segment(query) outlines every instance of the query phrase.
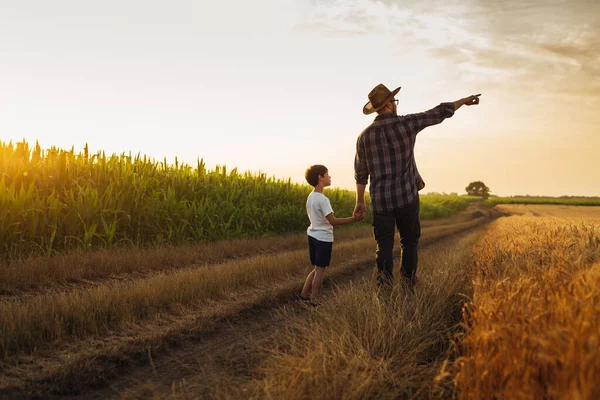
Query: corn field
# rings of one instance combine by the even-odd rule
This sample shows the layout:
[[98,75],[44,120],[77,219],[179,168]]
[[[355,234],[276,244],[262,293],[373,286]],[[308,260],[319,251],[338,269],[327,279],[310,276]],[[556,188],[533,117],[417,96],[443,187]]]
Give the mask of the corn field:
[[[44,151],[37,142],[33,148],[25,141],[13,144],[0,141],[0,258],[7,259],[32,255],[49,256],[71,250],[103,248],[118,246],[156,246],[277,234],[305,230],[309,222],[305,210],[306,198],[313,187],[267,176],[263,173],[239,172],[236,168],[229,170],[223,165],[210,170],[200,158],[195,167],[182,163],[167,164],[166,159],[160,162],[145,156],[120,154],[107,156],[103,150],[91,155],[87,146],[79,153],[54,147]],[[451,196],[423,196],[421,214],[424,219],[444,217],[467,207],[474,198]],[[338,217],[351,216],[355,202],[354,191],[327,188],[326,192]]]
[[[265,174],[240,173],[237,169],[227,170],[225,166],[218,166],[212,170],[207,169],[202,159],[194,167],[175,161],[173,165],[152,160],[145,156],[115,155],[107,156],[103,151],[90,155],[87,146],[79,153],[53,148],[43,151],[38,143],[31,149],[27,142],[9,143],[0,142],[0,248],[4,256],[35,254],[51,255],[59,251],[125,245],[157,245],[282,233],[306,229],[308,221],[304,205],[312,187],[270,177]],[[327,193],[338,215],[351,215],[356,195],[346,190],[328,190]]]

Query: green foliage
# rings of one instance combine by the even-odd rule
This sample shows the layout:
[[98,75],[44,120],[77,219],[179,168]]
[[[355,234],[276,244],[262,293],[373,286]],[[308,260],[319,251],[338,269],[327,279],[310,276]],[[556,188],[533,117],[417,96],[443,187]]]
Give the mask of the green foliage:
[[420,214],[421,219],[435,219],[447,217],[456,212],[466,209],[471,202],[480,201],[480,197],[441,195],[421,195]]
[[[213,170],[207,169],[202,159],[194,167],[175,161],[174,165],[155,161],[145,156],[124,154],[107,156],[103,151],[90,155],[87,146],[79,153],[53,147],[43,152],[38,143],[31,149],[27,142],[8,143],[0,142],[0,257],[7,258],[35,255],[49,256],[65,251],[129,245],[140,246],[174,245],[194,241],[208,241],[277,234],[305,230],[309,223],[305,210],[306,198],[313,187],[275,178],[218,166]],[[425,219],[445,217],[466,207],[469,201],[466,197],[424,195],[422,199],[421,217]],[[355,193],[347,190],[325,189],[338,217],[352,216],[355,202]]]
[[469,184],[465,189],[468,195],[471,196],[477,196],[482,197],[486,200],[489,196],[490,192],[490,188],[489,188],[481,181],[474,181]]
[[[80,153],[54,148],[42,152],[38,142],[32,150],[26,142],[13,144],[0,142],[0,253],[6,257],[34,254],[51,255],[62,251],[124,245],[148,246],[276,234],[304,230],[308,225],[305,204],[312,187],[266,176],[262,174],[241,173],[236,169],[229,170],[223,165],[209,171],[201,159],[195,167],[177,162],[173,165],[155,161],[144,156],[116,155],[107,156],[103,151],[90,155],[87,147]],[[338,216],[351,216],[354,208],[355,194],[349,191],[333,189],[326,191]]]

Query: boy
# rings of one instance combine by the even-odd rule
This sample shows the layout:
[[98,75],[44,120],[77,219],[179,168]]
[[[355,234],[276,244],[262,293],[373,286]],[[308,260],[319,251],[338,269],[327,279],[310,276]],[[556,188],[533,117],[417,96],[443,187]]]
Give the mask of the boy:
[[307,277],[302,292],[299,296],[299,300],[304,301],[310,300],[315,301],[319,296],[324,276],[325,268],[329,266],[332,252],[333,230],[333,225],[343,225],[362,220],[361,214],[356,214],[352,217],[344,218],[335,218],[329,199],[323,193],[324,188],[331,185],[331,178],[326,167],[322,165],[314,165],[306,170],[305,177],[307,181],[314,189],[308,197],[306,205],[308,217],[311,223],[307,230],[309,252],[311,263],[314,267]]

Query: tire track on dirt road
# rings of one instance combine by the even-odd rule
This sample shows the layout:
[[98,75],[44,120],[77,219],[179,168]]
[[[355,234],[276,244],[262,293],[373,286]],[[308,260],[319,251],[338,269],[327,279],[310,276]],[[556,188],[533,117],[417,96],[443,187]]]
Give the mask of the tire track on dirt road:
[[[205,337],[200,340],[186,341],[174,352],[155,359],[148,366],[134,370],[129,374],[116,380],[105,389],[83,393],[82,397],[93,399],[115,398],[128,399],[161,398],[172,396],[176,398],[214,398],[215,387],[224,386],[242,385],[256,373],[256,367],[262,364],[269,355],[269,349],[274,348],[279,334],[289,326],[307,318],[306,314],[312,312],[312,308],[289,299],[272,305],[258,307],[242,317],[227,318],[210,337]],[[363,280],[370,281],[374,262],[369,262],[351,274],[327,280],[324,291],[329,292],[339,285],[352,281],[359,285]],[[455,243],[475,230],[484,229],[484,224],[480,223],[442,236],[433,235],[426,238],[423,247],[425,251],[434,245],[442,243]],[[198,386],[187,387],[189,382],[202,381],[202,385]],[[257,352],[257,347],[263,350]]]
[[[224,375],[221,371],[226,370],[229,377],[248,377],[267,353],[257,354],[250,349],[257,346],[268,348],[271,341],[288,324],[292,322],[288,319],[290,314],[300,320],[311,309],[295,302],[288,296],[282,298],[277,302],[256,307],[241,315],[225,318],[211,334],[181,342],[176,350],[155,358],[144,367],[135,369],[111,383],[108,387],[100,390],[83,393],[83,397],[96,399],[105,398],[145,398],[168,395],[181,386],[185,386],[187,379],[201,374],[203,380],[219,385],[218,379]],[[424,250],[436,243],[450,239],[455,240],[476,229],[481,229],[489,220],[484,219],[435,232],[424,231],[422,243]],[[355,269],[353,273],[347,273],[327,280],[324,290],[329,292],[334,285],[368,278],[374,269],[372,260]],[[258,337],[256,345],[249,345],[249,339]],[[292,297],[302,286],[297,284],[291,293]],[[193,395],[203,399],[205,393],[198,392]],[[280,317],[284,310],[287,316],[285,320]]]
[[[77,395],[83,398],[97,398],[118,397],[124,393],[133,397],[147,397],[149,393],[167,393],[174,382],[181,382],[188,374],[198,374],[198,365],[222,364],[246,373],[253,363],[250,356],[244,356],[243,345],[239,339],[250,331],[258,332],[273,324],[273,310],[282,307],[295,307],[300,315],[308,311],[299,306],[288,304],[303,284],[296,279],[284,282],[271,292],[249,293],[247,298],[226,304],[215,304],[212,315],[202,311],[183,314],[166,323],[161,329],[132,337],[126,337],[120,342],[96,343],[97,349],[92,349],[80,357],[73,356],[74,361],[64,366],[59,362],[52,368],[39,368],[4,371],[13,377],[7,385],[0,386],[0,397],[12,398],[55,397],[62,395]],[[423,248],[437,241],[483,225],[499,215],[489,212],[483,217],[472,219],[452,225],[433,226],[424,228],[421,243]],[[373,266],[373,252],[369,251],[364,258],[341,268],[332,268],[325,290],[329,290],[332,284],[347,282],[362,275]],[[241,356],[231,357],[232,351]],[[373,248],[375,242],[370,238]]]

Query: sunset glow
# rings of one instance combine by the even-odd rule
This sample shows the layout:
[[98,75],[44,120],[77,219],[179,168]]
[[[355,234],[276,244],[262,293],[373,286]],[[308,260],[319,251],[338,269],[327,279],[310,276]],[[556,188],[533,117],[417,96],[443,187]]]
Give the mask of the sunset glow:
[[262,0],[255,2],[159,1],[108,1],[96,3],[57,0],[2,4],[0,16],[0,140],[20,141],[80,150],[88,143],[90,151],[127,152],[194,163],[202,157],[210,168],[218,163],[302,182],[305,168],[314,163],[328,165],[334,187],[354,189],[353,162],[356,138],[374,117],[361,114],[369,91],[380,82],[391,88],[401,86],[398,109],[401,114],[421,111],[476,93],[482,93],[480,106],[459,109],[455,116],[418,134],[416,161],[427,185],[423,192],[462,192],[472,180],[483,180],[497,195],[600,195],[600,131],[600,3],[596,0],[555,1],[404,1]]

